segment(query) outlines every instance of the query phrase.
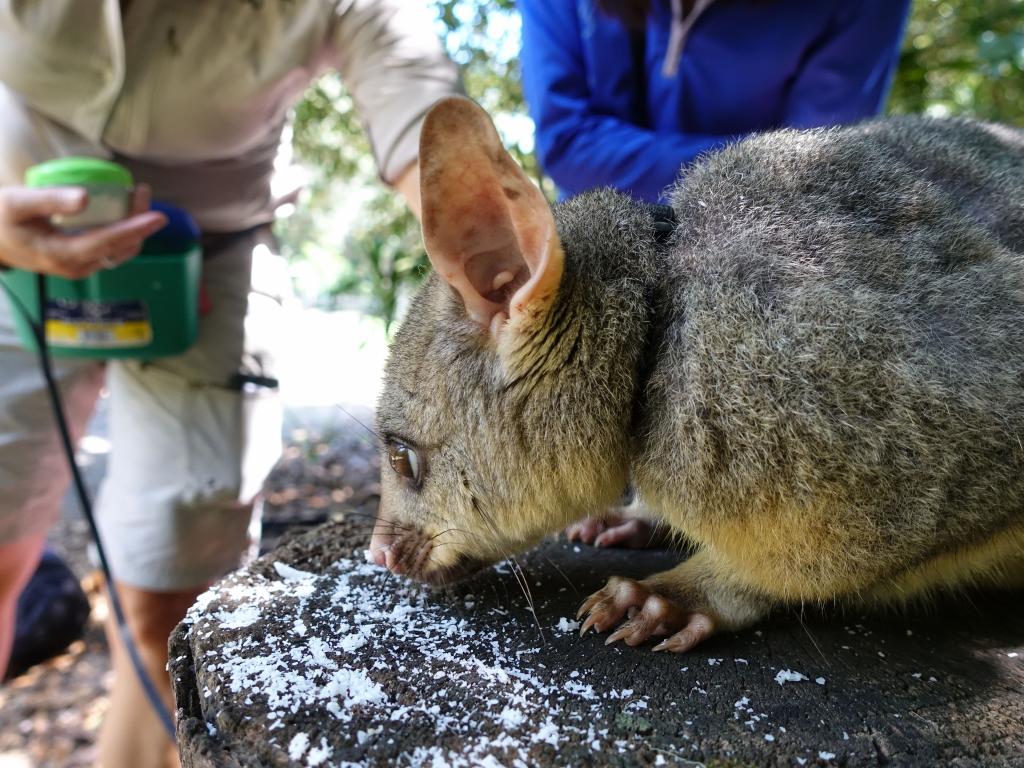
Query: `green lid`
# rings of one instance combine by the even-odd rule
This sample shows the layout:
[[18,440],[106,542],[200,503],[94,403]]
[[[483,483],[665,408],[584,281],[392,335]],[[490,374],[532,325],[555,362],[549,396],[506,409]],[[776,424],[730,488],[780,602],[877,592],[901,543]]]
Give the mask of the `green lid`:
[[28,187],[81,186],[98,185],[132,187],[133,181],[131,173],[121,165],[101,159],[86,157],[66,157],[52,160],[33,166],[26,171],[25,182]]

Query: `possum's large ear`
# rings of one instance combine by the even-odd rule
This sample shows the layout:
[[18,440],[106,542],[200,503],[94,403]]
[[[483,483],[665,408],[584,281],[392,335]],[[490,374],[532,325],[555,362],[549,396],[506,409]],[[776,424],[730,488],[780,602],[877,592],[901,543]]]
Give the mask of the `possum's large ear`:
[[424,242],[434,269],[462,296],[468,315],[497,338],[507,324],[513,327],[544,315],[556,296],[564,261],[551,211],[540,189],[532,183],[504,148],[488,115],[474,101],[454,96],[436,103],[427,115],[420,137],[420,160]]

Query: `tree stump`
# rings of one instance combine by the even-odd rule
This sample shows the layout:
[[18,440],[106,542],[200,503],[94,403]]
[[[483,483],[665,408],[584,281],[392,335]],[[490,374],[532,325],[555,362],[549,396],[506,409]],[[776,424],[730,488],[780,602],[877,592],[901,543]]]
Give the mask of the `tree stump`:
[[220,582],[201,598],[172,636],[170,669],[177,703],[179,747],[184,768],[255,766],[449,765],[464,766],[610,765],[725,766],[1024,766],[1024,613],[1020,594],[977,595],[898,614],[783,613],[753,630],[718,636],[689,654],[675,655],[604,643],[605,635],[578,636],[575,613],[579,603],[611,574],[638,576],[668,567],[681,558],[673,553],[602,550],[556,541],[441,593],[407,582],[365,562],[352,528],[342,521],[317,528]]

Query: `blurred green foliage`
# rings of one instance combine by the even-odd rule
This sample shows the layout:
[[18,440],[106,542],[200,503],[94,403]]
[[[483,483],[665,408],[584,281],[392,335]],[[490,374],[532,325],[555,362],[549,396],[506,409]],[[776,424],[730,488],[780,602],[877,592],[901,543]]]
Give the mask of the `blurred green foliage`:
[[[292,125],[295,162],[307,170],[305,191],[292,216],[279,222],[278,230],[286,254],[291,256],[298,289],[306,300],[334,307],[340,300],[355,304],[381,318],[387,331],[399,314],[402,298],[428,268],[416,222],[394,195],[381,184],[351,102],[337,76],[329,74],[316,83],[294,110]],[[966,114],[1024,126],[1024,0],[915,0],[888,108],[897,113]],[[512,0],[431,0],[436,12],[438,34],[444,36],[449,53],[462,68],[467,93],[488,109],[513,156],[550,192],[550,184],[542,178],[533,155],[532,124],[526,113],[519,76],[519,24]]]
[[[295,108],[292,121],[294,160],[307,170],[305,190],[293,213],[278,223],[277,231],[286,255],[291,257],[300,297],[322,305],[335,306],[340,298],[380,317],[388,331],[399,313],[401,299],[426,271],[428,263],[422,245],[418,226],[399,199],[379,182],[368,144],[350,100],[338,76],[330,73],[319,80]],[[434,0],[438,35],[444,37],[449,54],[461,67],[466,91],[493,115],[507,147],[530,174],[541,178],[533,154],[532,123],[526,113],[518,70],[519,24],[512,0]]]
[[889,101],[889,111],[901,113],[927,113],[937,115],[968,115],[1024,126],[1024,0],[916,0],[905,38],[899,67]]

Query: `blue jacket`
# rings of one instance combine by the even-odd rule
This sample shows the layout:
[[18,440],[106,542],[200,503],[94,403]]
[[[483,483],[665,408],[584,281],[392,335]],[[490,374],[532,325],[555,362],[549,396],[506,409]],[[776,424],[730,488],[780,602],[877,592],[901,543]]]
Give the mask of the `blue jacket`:
[[655,202],[684,166],[701,154],[752,132],[785,127],[808,127],[856,121],[880,112],[896,65],[910,0],[717,0],[697,18],[678,60],[668,62],[678,70],[670,76],[663,74],[672,18],[670,0],[652,0],[653,9],[645,29],[634,32],[596,9],[594,0],[518,0],[523,22],[522,65],[524,90],[536,128],[537,149],[543,167],[566,195],[597,186],[611,186]]

